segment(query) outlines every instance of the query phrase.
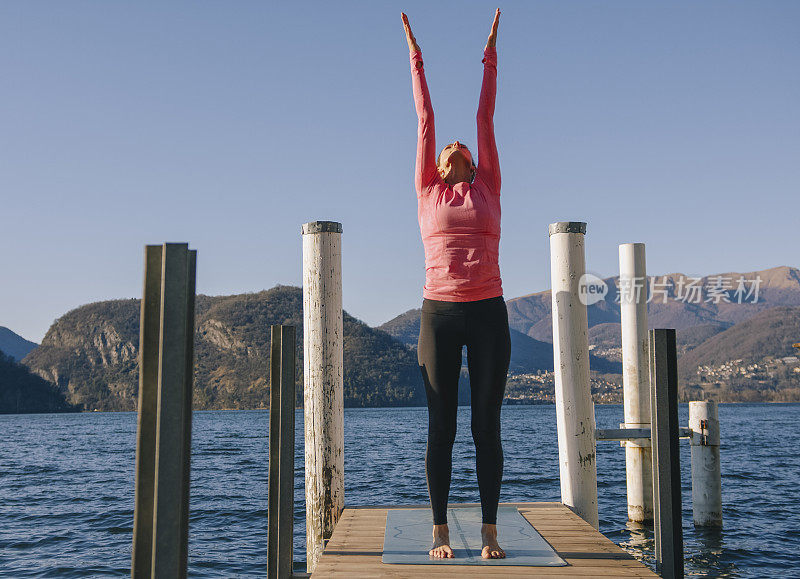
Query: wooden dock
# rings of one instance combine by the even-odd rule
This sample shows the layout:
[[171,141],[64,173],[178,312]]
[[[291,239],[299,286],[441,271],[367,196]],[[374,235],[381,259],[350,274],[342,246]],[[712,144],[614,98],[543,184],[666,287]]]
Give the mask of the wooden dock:
[[[521,513],[569,565],[561,567],[504,566],[434,564],[430,565],[386,564],[381,562],[387,512],[390,508],[417,508],[425,505],[394,505],[345,507],[332,535],[325,548],[311,577],[344,577],[348,578],[456,576],[495,577],[551,577],[555,578],[576,577],[659,577],[648,568],[596,530],[562,503],[554,502],[500,503],[518,507]],[[450,504],[450,506],[479,506],[479,503]],[[498,539],[503,547],[502,527]]]

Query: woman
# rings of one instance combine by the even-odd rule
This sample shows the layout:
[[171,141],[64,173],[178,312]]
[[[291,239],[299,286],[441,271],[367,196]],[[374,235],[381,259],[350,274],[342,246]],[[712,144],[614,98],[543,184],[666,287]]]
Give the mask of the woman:
[[476,449],[476,467],[482,510],[482,558],[504,558],[506,553],[498,545],[496,521],[503,467],[503,454],[500,435],[500,413],[510,356],[510,337],[498,261],[500,230],[500,175],[493,123],[496,86],[496,38],[500,12],[498,8],[484,52],[484,74],[477,115],[478,156],[477,166],[468,148],[458,141],[448,144],[436,157],[433,113],[424,72],[421,51],[411,31],[406,14],[402,16],[410,53],[413,92],[419,122],[415,178],[418,203],[418,216],[426,257],[426,282],[424,287],[418,357],[427,396],[429,419],[425,466],[433,517],[433,546],[429,553],[436,558],[455,557],[449,542],[447,508],[452,466],[452,448],[455,437],[458,386],[462,357],[462,346],[466,345],[470,379],[472,412],[471,427]]

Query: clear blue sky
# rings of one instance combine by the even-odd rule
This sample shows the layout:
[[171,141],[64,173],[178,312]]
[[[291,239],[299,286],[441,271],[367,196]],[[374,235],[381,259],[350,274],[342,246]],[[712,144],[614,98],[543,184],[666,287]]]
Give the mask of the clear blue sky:
[[[421,303],[424,265],[413,186],[416,129],[407,50],[399,14],[406,11],[423,52],[436,118],[438,147],[457,138],[474,147],[482,52],[496,3],[476,2],[16,2],[0,4],[0,177],[2,232],[0,323],[37,342],[56,318],[83,303],[141,295],[143,245],[185,240],[198,250],[198,291],[211,296],[256,291],[280,284],[301,285],[301,223],[321,219],[343,222],[344,308],[373,326]],[[548,222],[587,220],[587,269],[605,276],[618,272],[618,243],[646,242],[649,273],[706,274],[800,264],[798,250],[800,152],[800,2],[560,2],[503,2],[498,44],[499,68],[495,123],[503,176],[501,266],[506,299],[549,287]]]

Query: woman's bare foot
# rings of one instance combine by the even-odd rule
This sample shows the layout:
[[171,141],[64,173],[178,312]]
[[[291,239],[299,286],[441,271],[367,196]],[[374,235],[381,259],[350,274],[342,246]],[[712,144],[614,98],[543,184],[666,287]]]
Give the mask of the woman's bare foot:
[[454,558],[454,553],[449,544],[449,529],[447,523],[440,525],[433,525],[433,546],[429,553],[432,557],[439,558]]
[[482,524],[481,534],[482,538],[482,558],[505,558],[506,555],[504,551],[499,545],[497,541],[497,529],[496,524]]

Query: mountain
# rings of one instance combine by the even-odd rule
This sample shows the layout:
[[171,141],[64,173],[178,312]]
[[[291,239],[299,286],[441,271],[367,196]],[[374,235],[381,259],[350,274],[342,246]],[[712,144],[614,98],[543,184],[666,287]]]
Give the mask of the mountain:
[[694,394],[693,398],[712,397],[718,400],[752,402],[762,401],[785,402],[800,402],[800,362],[793,344],[800,342],[800,307],[778,306],[759,313],[746,320],[715,334],[679,358],[679,384],[686,391]]
[[[649,278],[653,298],[648,304],[648,324],[650,328],[675,328],[679,331],[700,326],[727,328],[774,306],[800,306],[800,270],[786,265],[764,270],[744,273],[730,272],[699,277],[675,273]],[[552,342],[551,292],[549,290],[507,300],[510,327],[541,341]],[[617,287],[619,276],[604,278],[609,290],[605,299],[587,307],[589,327],[607,323],[618,324],[620,320],[619,294]],[[739,277],[744,279],[744,292],[737,294]],[[748,298],[745,291],[753,292]]]
[[[648,277],[648,328],[676,328],[681,388],[693,397],[713,396],[722,401],[800,401],[800,363],[794,362],[790,339],[800,343],[800,335],[792,325],[794,308],[800,307],[800,270],[786,265],[747,273],[730,272],[703,276],[693,276],[677,273]],[[532,377],[526,382],[520,375],[552,370],[552,345],[551,294],[549,290],[506,300],[512,332],[512,377],[526,388],[540,386]],[[604,279],[609,291],[604,299],[587,307],[589,328],[590,368],[600,374],[598,381],[619,382],[621,369],[621,333],[618,276]],[[416,347],[420,309],[407,311],[379,327],[412,348]],[[784,316],[783,325],[776,323]]]
[[693,376],[698,366],[711,366],[720,365],[733,360],[739,360],[744,363],[756,363],[768,357],[779,358],[797,355],[797,351],[791,344],[800,342],[800,307],[775,307],[759,313],[746,320],[712,336],[681,357],[680,362],[680,372],[686,376]]
[[[677,327],[681,387],[693,396],[718,395],[718,400],[800,400],[800,368],[792,355],[791,340],[800,342],[800,272],[796,268],[780,267],[747,274],[719,274],[693,280],[700,289],[698,302],[678,299],[682,274],[670,274],[655,281],[667,283],[666,295],[673,297],[664,304],[655,299],[648,304],[650,327]],[[196,296],[194,409],[263,408],[269,405],[269,336],[271,324],[293,324],[297,332],[297,404],[302,404],[303,360],[302,288],[280,285],[262,292],[228,296]],[[92,303],[68,312],[52,325],[40,346],[29,352],[22,361],[34,374],[54,384],[67,402],[85,410],[136,410],[138,385],[139,299]],[[425,398],[415,352],[421,310],[410,310],[374,329],[344,312],[344,394],[346,406],[390,406],[425,405]],[[553,365],[550,319],[550,291],[507,300],[512,340],[511,374],[518,377],[520,396],[529,388],[550,389]],[[598,383],[609,396],[614,393],[621,368],[619,304],[615,303],[616,278],[608,278],[609,297],[589,307],[590,368],[599,373]],[[723,296],[735,302],[735,289],[715,288],[723,278],[735,280],[741,275],[746,279],[760,278],[756,303],[726,303]],[[23,404],[20,397],[40,390],[25,390],[7,381],[0,392],[3,403]],[[20,371],[6,362],[7,374]]]
[[721,323],[709,323],[682,329],[676,330],[676,344],[679,355],[695,348],[707,340],[732,326]]
[[[296,326],[297,354],[297,403],[301,406],[303,397],[303,346],[302,288],[276,285],[273,289],[256,293],[217,297],[197,296],[196,311],[194,409],[263,408],[269,405],[269,373],[270,327],[273,323]],[[72,310],[57,320],[48,331],[41,345],[22,360],[32,371],[56,384],[69,401],[85,409],[112,410],[135,410],[137,402],[138,384],[139,299],[129,299],[94,303]],[[415,354],[388,334],[368,326],[344,312],[344,400],[346,406],[380,406],[425,405],[425,398]]]
[[26,367],[18,363],[11,357],[0,352],[0,414],[15,413],[41,413],[77,411],[77,409],[66,402],[65,398],[52,384],[30,372]]
[[31,351],[37,347],[36,343],[26,340],[6,327],[0,326],[0,351],[11,357],[16,361],[20,361]]
[[407,311],[401,314],[381,325],[377,326],[377,328],[393,336],[394,338],[411,347],[416,348],[420,330],[420,319],[421,309],[418,308]]
[[[597,352],[603,351],[603,356],[621,360],[621,324],[608,322],[595,325],[589,328],[588,337],[590,346],[594,346]],[[690,350],[714,335],[726,329],[731,326],[721,323],[710,323],[676,330],[676,343],[679,355]]]

